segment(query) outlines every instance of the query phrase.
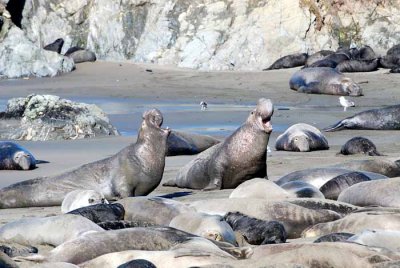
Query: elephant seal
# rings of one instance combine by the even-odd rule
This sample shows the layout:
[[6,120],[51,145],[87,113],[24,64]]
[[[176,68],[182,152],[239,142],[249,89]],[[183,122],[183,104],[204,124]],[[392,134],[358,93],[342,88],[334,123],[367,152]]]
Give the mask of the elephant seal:
[[315,225],[304,230],[301,236],[304,237],[313,237],[325,235],[332,233],[343,232],[354,233],[358,233],[366,229],[376,229],[393,230],[400,231],[400,213],[382,212],[377,211],[375,212],[363,212],[353,213],[348,215],[341,219],[329,222],[319,223]]
[[329,210],[333,211],[342,216],[345,216],[356,211],[359,211],[360,208],[347,203],[326,199],[316,198],[290,198],[292,199],[285,200],[285,202],[297,205],[308,209],[317,210]]
[[400,54],[400,44],[397,44],[393,46],[389,49],[388,50],[386,54],[387,56],[398,55]]
[[388,177],[396,177],[400,176],[400,160],[393,161],[386,159],[367,159],[365,160],[354,160],[335,165],[335,167],[349,169],[362,172],[365,171],[374,173],[381,174]]
[[233,230],[239,232],[245,238],[246,242],[252,245],[272,244],[285,243],[287,238],[287,234],[283,225],[277,221],[265,221],[250,217],[246,215],[239,212],[229,212],[224,216],[224,220],[231,226]]
[[370,206],[393,207],[400,207],[400,198],[399,194],[400,188],[400,178],[388,178],[390,179],[361,182],[351,186],[342,192],[338,197],[338,201],[345,202],[353,205],[360,206]]
[[24,245],[38,245],[45,244],[57,246],[67,241],[75,238],[86,232],[93,231],[98,232],[102,232],[105,230],[86,218],[76,215],[64,214],[63,215],[40,218],[26,218],[11,222],[6,224],[0,228],[0,241],[6,242],[17,243]]
[[0,267],[5,268],[19,268],[19,265],[8,256],[5,253],[1,252],[0,253]]
[[376,147],[372,141],[366,138],[362,137],[353,137],[353,138],[347,141],[342,147],[340,153],[344,155],[363,154],[365,154],[371,156],[383,156],[382,154],[378,152]]
[[391,250],[395,252],[400,252],[400,231],[390,230],[368,229],[363,230],[363,231],[348,238],[347,241],[363,245],[370,247],[376,247],[385,248]]
[[341,63],[345,61],[351,60],[351,54],[343,51],[341,52],[336,52],[332,54],[330,54],[323,58],[325,60],[329,60],[334,62],[339,65]]
[[313,67],[324,67],[337,68],[335,67],[339,64],[338,63],[332,60],[326,59],[323,59],[319,60],[313,63],[309,66],[308,67],[308,68]]
[[37,161],[33,155],[33,154],[21,146],[13,142],[0,141],[0,170],[30,170],[36,168]]
[[263,71],[277,69],[287,68],[291,68],[295,67],[302,66],[306,63],[308,57],[308,53],[295,53],[297,54],[292,54],[282,57],[277,60],[269,67],[265,69],[263,69]]
[[373,49],[369,46],[368,45],[364,46],[359,49],[359,53],[358,58],[361,60],[372,60],[376,58],[377,58],[375,53]]
[[336,131],[344,129],[354,129],[377,130],[400,130],[400,105],[394,105],[382,108],[367,110],[356,114],[350,117],[344,119],[335,124],[324,129],[324,131]]
[[289,84],[291,89],[299,92],[313,94],[343,95],[344,96],[348,95],[353,96],[363,96],[361,87],[357,84],[350,78],[345,76],[341,73],[334,69],[327,67],[319,67],[317,68],[308,68],[302,69],[294,73],[290,79]]
[[268,99],[262,98],[258,100],[257,107],[250,114],[244,124],[222,142],[204,151],[178,171],[178,173],[175,179],[165,183],[164,186],[174,186],[186,188],[208,190],[234,188],[241,183],[247,180],[257,177],[267,177],[266,155],[268,142],[272,127],[270,121],[274,110],[272,102]]
[[294,151],[305,152],[313,151],[318,150],[325,150],[329,149],[328,141],[322,133],[318,129],[313,126],[303,123],[299,123],[291,126],[285,132],[278,136],[275,145],[276,150]]
[[104,222],[109,221],[118,221],[124,219],[125,212],[124,208],[121,204],[116,203],[112,204],[98,204],[82,207],[68,212],[68,214],[80,215],[96,223]]
[[230,194],[229,198],[257,198],[269,200],[278,200],[292,197],[294,196],[280,187],[273,182],[264,178],[255,178],[244,182],[234,189]]
[[144,259],[135,259],[130,261],[129,261],[118,266],[117,268],[157,268],[153,263]]
[[61,206],[61,211],[62,213],[66,213],[79,208],[92,205],[99,204],[108,204],[108,201],[107,201],[102,193],[92,190],[75,190],[68,193],[63,200]]
[[[328,167],[324,168],[314,168],[296,171],[295,171],[284,176],[275,182],[280,186],[286,183],[292,181],[302,181],[310,184],[319,189],[326,183],[337,176],[354,171],[354,170],[350,169],[335,167]],[[372,179],[377,179],[388,178],[383,175],[370,172],[360,172],[366,175]]]
[[318,198],[325,199],[324,195],[319,189],[312,185],[306,182],[302,181],[290,181],[279,186],[290,193],[294,195],[294,197],[305,198]]
[[[19,243],[12,243],[8,242],[3,244],[1,242],[0,245],[0,252],[2,252],[6,254],[10,257],[25,256],[34,253],[38,253],[38,249],[36,247],[18,244]],[[0,267],[2,267],[1,264]]]
[[83,49],[78,49],[78,50],[68,53],[68,51],[67,50],[66,56],[67,56],[73,60],[75,64],[86,62],[95,62],[97,59],[95,53],[89,50]]
[[142,222],[138,222],[122,220],[118,220],[116,221],[106,221],[97,223],[100,227],[106,230],[116,230],[129,228],[142,227],[160,226],[152,223]]
[[343,73],[348,72],[369,72],[376,71],[378,68],[379,64],[379,60],[377,59],[374,59],[370,60],[352,60],[344,61],[340,63],[336,66],[336,70]]
[[400,55],[390,55],[388,56],[384,56],[379,58],[379,67],[386,68],[386,69],[390,69],[397,68],[399,65],[400,67]]
[[353,185],[360,182],[369,181],[371,180],[368,176],[362,173],[355,171],[354,171],[337,176],[327,182],[322,186],[321,186],[320,190],[327,199],[337,200],[337,199],[341,192]]
[[222,216],[229,212],[239,212],[258,219],[268,221],[278,221],[283,224],[289,238],[298,238],[302,230],[319,222],[323,222],[335,220],[341,217],[338,213],[325,209],[314,210],[295,205],[285,201],[270,201],[261,199],[247,198],[230,198],[228,199],[210,199],[192,202],[190,203],[190,207],[194,208],[199,212],[220,215]]
[[192,212],[188,212],[186,213],[182,213],[173,218],[169,224],[169,227],[175,228],[183,231],[203,237],[212,240],[220,241],[229,243],[233,245],[237,245],[237,244],[234,232],[231,227],[228,223],[224,221],[222,216],[214,215],[209,215],[204,213]]
[[316,52],[310,55],[307,60],[305,64],[305,67],[309,67],[311,65],[315,62],[321,60],[327,56],[334,53],[334,51],[328,50],[323,50]]
[[43,47],[43,49],[51,51],[56,52],[59,54],[60,54],[64,43],[64,40],[61,38],[59,38],[54,41],[54,42],[47,45]]
[[355,234],[349,233],[332,233],[330,234],[324,235],[315,240],[313,243],[330,242],[343,242],[354,235]]
[[219,143],[220,141],[210,136],[206,135],[201,135],[190,133],[180,132],[172,130],[168,137],[167,144],[167,156],[184,155],[190,155],[197,154]]
[[60,205],[66,194],[77,189],[93,189],[99,191],[108,199],[122,198],[132,196],[146,195],[155,189],[160,182],[163,174],[165,163],[166,143],[169,133],[169,129],[162,129],[161,126],[163,119],[161,112],[157,109],[153,109],[143,113],[143,120],[136,143],[129,145],[113,156],[108,158],[84,165],[72,171],[64,173],[60,175],[51,177],[43,177],[25,181],[11,185],[0,190],[0,208],[5,208]]

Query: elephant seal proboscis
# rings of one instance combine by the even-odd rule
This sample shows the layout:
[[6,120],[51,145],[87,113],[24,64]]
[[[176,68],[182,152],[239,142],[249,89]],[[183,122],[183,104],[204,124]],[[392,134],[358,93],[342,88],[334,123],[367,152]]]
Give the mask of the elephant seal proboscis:
[[292,54],[282,57],[277,60],[269,67],[265,69],[263,69],[263,71],[270,70],[287,68],[291,68],[301,66],[305,64],[309,55],[306,53],[295,53],[297,54]]
[[143,121],[141,125],[136,143],[126,147],[116,154],[108,158],[84,165],[74,170],[57,176],[43,177],[25,181],[11,185],[0,190],[0,208],[4,208],[60,205],[66,194],[77,189],[87,189],[99,191],[109,200],[133,196],[146,195],[155,189],[160,183],[164,170],[165,163],[166,143],[170,130],[161,128],[163,120],[161,112],[157,109],[153,109],[143,113]]
[[36,168],[37,161],[31,152],[30,152],[21,146],[13,142],[4,141],[0,141],[0,170],[30,170]]
[[394,105],[382,108],[368,110],[355,114],[354,116],[348,117],[331,126],[324,129],[324,131],[336,131],[344,129],[354,129],[377,130],[400,130],[400,105]]
[[163,184],[165,186],[174,186],[186,188],[211,190],[218,189],[234,188],[241,183],[247,180],[258,177],[266,177],[267,173],[266,155],[268,142],[272,127],[270,121],[274,110],[272,102],[268,99],[262,98],[258,100],[257,106],[250,114],[244,124],[222,142],[214,146],[203,152],[179,170],[175,179]]
[[400,207],[400,198],[399,194],[400,188],[400,178],[388,178],[390,179],[361,182],[350,187],[343,191],[338,197],[338,201],[344,202],[358,206],[370,206],[393,207]]
[[233,230],[238,232],[243,235],[247,243],[254,245],[268,244],[272,244],[285,243],[287,238],[287,234],[283,225],[277,221],[265,221],[250,217],[239,212],[228,212],[224,217],[225,221],[231,226]]
[[366,138],[362,137],[353,137],[353,138],[347,141],[342,147],[340,153],[344,155],[361,154],[365,154],[371,156],[383,156],[382,154],[378,152],[376,147],[374,143],[370,140]]
[[380,158],[381,159],[376,159],[354,160],[348,161],[335,165],[335,167],[349,169],[356,171],[365,172],[370,172],[383,175],[389,177],[396,177],[400,176],[400,160],[392,161],[388,159],[384,159]]
[[56,52],[59,54],[60,54],[64,43],[64,40],[62,38],[58,38],[53,42],[43,47],[43,49],[51,51]]
[[302,181],[290,181],[279,186],[296,197],[303,198],[319,198],[324,199],[325,197],[323,193],[316,187],[306,182]]
[[104,229],[103,229],[93,222],[83,217],[77,215],[63,214],[63,215],[39,218],[26,218],[8,223],[0,228],[0,241],[17,243],[25,245],[38,245],[45,244],[57,246],[69,240],[73,239],[86,232],[93,231],[100,232],[104,232]]
[[211,199],[192,202],[189,205],[197,210],[197,211],[210,214],[224,215],[229,212],[239,212],[258,219],[268,221],[278,221],[283,224],[289,238],[297,238],[303,230],[319,222],[323,222],[335,220],[341,218],[339,214],[333,211],[321,209],[315,210],[306,208],[283,201],[272,201],[260,199],[248,198],[230,198],[228,199]]
[[332,233],[330,234],[324,235],[313,241],[313,243],[330,242],[343,242],[354,235],[355,234],[349,233]]
[[294,151],[305,152],[313,151],[318,150],[325,150],[329,149],[328,141],[322,133],[315,127],[308,124],[303,123],[299,123],[291,126],[283,133],[279,135],[276,141],[275,146],[276,150]]
[[339,175],[325,183],[323,186],[321,186],[320,190],[327,199],[337,200],[337,199],[341,192],[353,185],[360,182],[369,181],[371,180],[368,176],[362,173],[355,171]]
[[75,190],[68,193],[63,200],[61,206],[61,212],[64,213],[83,207],[98,204],[108,204],[108,201],[107,201],[102,193],[92,190]]
[[104,222],[109,221],[118,221],[124,219],[125,212],[124,208],[121,204],[117,203],[111,204],[97,204],[89,206],[79,208],[75,210],[68,212],[68,214],[80,215],[96,223]]
[[229,198],[258,198],[268,200],[278,200],[293,197],[292,195],[273,182],[264,178],[255,178],[244,182],[235,188],[230,194]]
[[167,156],[184,155],[190,155],[197,154],[219,143],[220,141],[210,136],[206,135],[202,135],[177,131],[172,130],[168,137],[167,144]]
[[302,93],[319,94],[337,95],[344,96],[348,95],[353,96],[363,96],[361,87],[350,78],[337,71],[334,69],[327,67],[318,67],[316,68],[308,68],[302,69],[294,73],[290,79],[289,84],[291,89]]

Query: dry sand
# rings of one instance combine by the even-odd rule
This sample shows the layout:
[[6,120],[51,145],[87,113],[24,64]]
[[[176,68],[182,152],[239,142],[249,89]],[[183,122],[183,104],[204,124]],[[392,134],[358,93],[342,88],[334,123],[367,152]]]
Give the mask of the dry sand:
[[[132,117],[132,129],[138,129],[140,120],[140,112],[153,105],[158,105],[170,127],[186,130],[188,125],[204,124],[212,121],[214,125],[238,127],[255,104],[258,98],[263,97],[272,99],[277,108],[272,119],[273,126],[277,126],[270,139],[270,147],[274,148],[276,138],[286,127],[299,122],[309,123],[321,129],[357,112],[371,108],[400,103],[400,74],[387,74],[387,69],[375,72],[350,74],[348,75],[363,85],[365,97],[352,98],[356,103],[356,107],[344,112],[338,101],[338,96],[316,95],[307,95],[290,90],[288,84],[289,79],[296,69],[281,70],[265,72],[199,72],[191,70],[179,69],[168,66],[140,65],[125,62],[115,63],[97,62],[79,64],[74,72],[53,78],[6,80],[0,82],[0,104],[4,105],[10,97],[23,97],[33,93],[42,94],[53,94],[72,99],[85,99],[85,102],[104,105],[104,100],[112,98],[136,107],[124,112],[128,117],[110,116],[121,125],[131,125],[128,119]],[[0,187],[23,180],[60,173],[77,167],[83,164],[110,156],[135,140],[134,135],[70,141],[20,142],[39,159],[49,161],[49,164],[40,164],[38,168],[32,171],[0,171]],[[301,169],[331,165],[350,160],[368,158],[364,156],[336,156],[341,146],[352,137],[361,135],[371,139],[377,146],[378,150],[391,159],[399,158],[400,140],[398,131],[374,131],[346,130],[326,134],[330,145],[330,150],[305,153],[273,151],[268,159],[268,176],[274,180],[290,172]],[[231,190],[205,192],[159,186],[151,195],[174,194],[178,200],[194,200],[205,198],[227,197]],[[0,225],[22,217],[41,216],[60,213],[60,207],[43,208],[0,209]],[[164,180],[174,178],[178,169],[195,156],[167,157]],[[198,103],[205,99],[209,104],[209,111],[201,112]],[[108,103],[106,109],[112,114],[118,103],[113,104]],[[228,128],[216,135],[221,138],[233,129]],[[279,109],[285,107],[289,109]]]

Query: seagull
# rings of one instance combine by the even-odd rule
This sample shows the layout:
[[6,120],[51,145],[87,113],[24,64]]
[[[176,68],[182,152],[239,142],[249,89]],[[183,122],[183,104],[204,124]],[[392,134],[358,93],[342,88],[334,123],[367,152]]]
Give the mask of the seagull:
[[342,96],[340,97],[339,98],[339,103],[344,107],[344,111],[346,111],[347,107],[354,107],[355,105],[355,103],[344,98],[346,97]]
[[200,104],[202,112],[203,111],[207,109],[207,103],[205,101],[201,101]]

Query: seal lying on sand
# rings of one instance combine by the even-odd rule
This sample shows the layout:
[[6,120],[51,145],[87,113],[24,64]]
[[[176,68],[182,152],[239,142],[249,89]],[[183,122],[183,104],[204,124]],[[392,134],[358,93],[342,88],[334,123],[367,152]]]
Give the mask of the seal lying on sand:
[[93,62],[97,60],[95,53],[89,50],[87,50],[81,47],[72,47],[67,50],[67,52],[63,55],[72,58],[75,64],[77,63],[88,62]]
[[276,150],[294,151],[305,152],[313,151],[318,150],[324,150],[329,149],[328,141],[322,133],[318,129],[313,126],[303,123],[298,123],[290,127],[282,134],[277,138],[275,146]]
[[108,201],[105,199],[103,194],[93,190],[75,190],[67,194],[62,202],[61,207],[61,212],[64,213],[83,207],[98,204],[108,204]]
[[190,133],[180,132],[172,130],[168,138],[167,143],[167,156],[184,155],[190,155],[197,154],[207,149],[220,142],[220,141],[210,136],[206,135],[201,135]]
[[318,67],[316,68],[308,68],[302,69],[294,73],[291,78],[289,82],[290,88],[299,92],[315,94],[342,95],[359,96],[363,96],[361,87],[357,84],[350,78],[345,76],[341,73],[332,68],[326,67]]
[[263,71],[277,69],[287,68],[291,68],[301,66],[305,64],[309,55],[306,53],[298,53],[296,54],[292,54],[282,57],[277,60],[269,67],[265,69],[263,69]]
[[359,129],[382,130],[400,130],[400,105],[394,105],[382,108],[368,110],[358,113],[353,116],[346,118],[331,126],[324,129],[324,131],[336,131],[344,129]]
[[36,164],[37,162],[34,156],[29,151],[17,144],[13,142],[0,141],[0,170],[30,170],[36,168]]
[[400,176],[400,160],[393,161],[386,159],[367,159],[363,160],[357,160],[347,161],[343,163],[335,165],[335,167],[350,169],[362,172],[366,171],[384,175],[388,177],[396,177]]
[[269,137],[272,130],[272,126],[270,122],[273,112],[273,103],[268,99],[263,98],[258,100],[257,107],[250,114],[244,124],[222,142],[201,153],[194,159],[180,169],[175,179],[165,183],[164,186],[174,186],[186,188],[211,190],[215,189],[234,188],[241,183],[252,178],[266,176],[266,154]]
[[340,63],[336,66],[336,70],[340,72],[367,72],[376,71],[378,68],[379,64],[379,60],[377,59],[373,59],[371,60],[352,60],[344,61]]
[[17,183],[4,188],[0,190],[0,208],[4,208],[38,206],[47,206],[60,205],[66,194],[77,189],[93,189],[99,191],[108,199],[113,199],[131,196],[146,195],[156,188],[160,182],[163,174],[165,163],[166,143],[170,130],[161,128],[163,120],[161,112],[157,109],[153,109],[143,113],[143,121],[135,144],[130,145],[111,157],[84,165],[72,171],[57,176],[49,177],[42,177]]
[[344,155],[361,154],[366,154],[370,156],[382,156],[382,154],[378,152],[376,147],[372,141],[366,138],[362,137],[354,137],[345,143],[342,147],[340,153]]

